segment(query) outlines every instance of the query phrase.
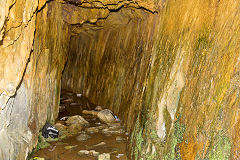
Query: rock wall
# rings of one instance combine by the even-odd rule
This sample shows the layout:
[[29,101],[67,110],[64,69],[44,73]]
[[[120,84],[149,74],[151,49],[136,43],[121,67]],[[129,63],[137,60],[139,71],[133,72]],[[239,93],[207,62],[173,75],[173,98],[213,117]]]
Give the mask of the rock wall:
[[159,14],[159,20],[160,20],[153,50],[149,76],[147,79],[146,88],[143,99],[141,110],[137,119],[134,131],[132,133],[131,144],[128,148],[133,148],[132,155],[136,159],[184,159],[188,160],[193,159],[239,159],[239,148],[237,144],[239,141],[239,100],[239,39],[239,7],[240,3],[232,0],[226,1],[204,1],[179,0],[175,1],[167,1],[164,8]]
[[[1,81],[11,85],[0,84],[4,90],[1,95],[0,128],[0,137],[1,141],[0,150],[0,159],[7,160],[24,160],[37,144],[39,131],[46,121],[53,121],[56,119],[58,112],[58,107],[60,96],[61,76],[67,57],[68,44],[69,38],[67,25],[63,22],[62,18],[54,19],[57,17],[62,17],[62,11],[61,6],[54,2],[50,2],[47,7],[41,8],[41,3],[35,5],[36,8],[29,10],[33,12],[25,26],[23,22],[19,23],[19,28],[13,26],[5,35],[1,48],[3,51],[1,57],[2,63],[3,61],[1,71],[3,74]],[[27,9],[22,8],[21,3],[16,2],[12,8],[21,8],[27,11]],[[6,46],[5,45],[7,35],[12,42]],[[10,35],[15,36],[17,40],[12,40]],[[29,2],[25,2],[31,6],[33,5]],[[11,92],[6,87],[10,86]],[[13,12],[12,17],[16,16]],[[62,32],[62,34],[57,33]]]

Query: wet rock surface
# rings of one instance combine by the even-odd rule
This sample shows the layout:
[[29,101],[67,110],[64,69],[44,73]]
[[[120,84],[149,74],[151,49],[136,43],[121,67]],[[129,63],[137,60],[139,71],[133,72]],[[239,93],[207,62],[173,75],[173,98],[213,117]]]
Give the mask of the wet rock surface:
[[[35,153],[34,153],[33,157],[39,157],[47,159],[56,160],[93,160],[97,159],[102,160],[127,160],[126,151],[126,142],[127,138],[124,127],[122,127],[120,123],[113,125],[109,125],[102,123],[96,115],[83,114],[77,115],[72,115],[66,110],[59,115],[58,120],[54,126],[59,130],[59,138],[50,140],[46,140],[49,144]],[[77,95],[71,92],[68,92],[63,94],[61,98],[61,104],[67,99],[73,99]],[[81,106],[79,110],[86,109],[90,106]],[[94,104],[91,109],[95,108]],[[81,103],[79,100],[77,103]],[[70,103],[76,103],[72,102]],[[87,105],[87,103],[84,104]]]

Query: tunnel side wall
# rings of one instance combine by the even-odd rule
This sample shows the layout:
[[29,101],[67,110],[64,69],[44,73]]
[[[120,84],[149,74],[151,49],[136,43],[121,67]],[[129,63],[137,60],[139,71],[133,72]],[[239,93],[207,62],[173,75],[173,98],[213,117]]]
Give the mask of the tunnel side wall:
[[[33,11],[33,17],[27,26],[22,27],[24,32],[20,33],[19,41],[18,38],[11,48],[1,48],[9,52],[10,56],[14,56],[10,60],[6,59],[5,60],[16,68],[9,71],[9,77],[3,80],[11,83],[10,77],[23,67],[23,71],[21,80],[16,88],[16,92],[11,95],[7,95],[8,91],[4,92],[5,97],[9,97],[6,104],[0,112],[0,159],[5,160],[22,160],[26,159],[28,155],[37,144],[39,132],[46,121],[54,122],[58,114],[58,106],[60,98],[61,80],[61,76],[67,57],[68,44],[69,40],[68,28],[61,18],[56,17],[62,17],[62,12],[61,5],[53,1],[43,8],[42,9],[39,3],[39,8]],[[22,61],[26,56],[27,58],[24,68],[22,65],[18,65],[19,61]],[[18,50],[26,55],[22,56],[18,56]],[[6,32],[6,36],[11,36],[12,31]],[[13,8],[20,7],[17,1]],[[18,48],[19,46],[23,46],[27,44],[29,46]],[[4,72],[10,69],[6,66]],[[5,58],[2,54],[1,61]],[[5,99],[2,93],[3,100]],[[16,34],[19,32],[13,32]],[[15,60],[12,62],[8,61]],[[12,87],[14,89],[13,84]]]

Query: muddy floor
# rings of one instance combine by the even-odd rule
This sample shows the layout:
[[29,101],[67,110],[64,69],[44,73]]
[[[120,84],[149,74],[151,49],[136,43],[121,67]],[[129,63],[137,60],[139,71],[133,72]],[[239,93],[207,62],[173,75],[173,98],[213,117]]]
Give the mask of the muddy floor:
[[[97,106],[92,104],[84,97],[84,100],[80,100],[83,99],[83,95],[78,95],[73,93],[64,91],[61,97],[61,103],[60,105],[64,106],[59,114],[58,120],[55,122],[63,124],[66,123],[62,120],[59,120],[63,117],[70,116],[79,115],[89,122],[89,126],[83,128],[79,133],[55,142],[49,142],[50,146],[46,148],[38,150],[37,152],[32,155],[32,157],[40,157],[46,160],[93,160],[98,159],[98,156],[91,154],[86,154],[80,155],[78,152],[81,150],[94,151],[100,154],[106,153],[110,154],[111,160],[127,160],[126,151],[126,146],[128,138],[128,133],[124,132],[111,134],[105,134],[100,131],[96,133],[86,132],[88,127],[89,128],[103,126],[103,128],[110,127],[105,124],[99,121],[99,120],[96,116],[83,114],[80,112],[85,109],[90,110]],[[81,133],[85,133],[91,137],[86,140],[82,141],[78,141],[77,138]],[[120,128],[124,128],[121,125]],[[65,103],[62,102],[65,100]]]

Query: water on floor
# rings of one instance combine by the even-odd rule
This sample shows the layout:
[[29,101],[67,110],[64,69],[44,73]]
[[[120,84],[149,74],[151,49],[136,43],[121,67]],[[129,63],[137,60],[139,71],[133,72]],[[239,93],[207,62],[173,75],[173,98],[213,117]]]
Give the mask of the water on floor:
[[[58,119],[55,123],[60,123],[66,125],[65,120],[60,120],[62,117],[78,115],[82,116],[86,120],[88,121],[90,125],[84,127],[76,134],[71,135],[66,138],[53,142],[49,142],[50,146],[39,150],[31,156],[34,157],[40,157],[46,160],[93,160],[98,159],[98,155],[105,153],[110,154],[111,160],[127,160],[126,151],[126,144],[128,137],[128,133],[124,132],[124,128],[121,126],[110,126],[100,122],[98,118],[94,115],[90,115],[82,114],[82,110],[86,109],[90,110],[96,107],[98,105],[91,104],[86,97],[79,94],[75,94],[70,92],[64,91],[61,96],[61,101],[60,106],[61,106]],[[79,141],[77,139],[80,134],[87,135],[89,139]],[[99,129],[99,131],[89,132],[89,128],[94,128],[94,127]],[[111,132],[103,132],[109,130]]]

